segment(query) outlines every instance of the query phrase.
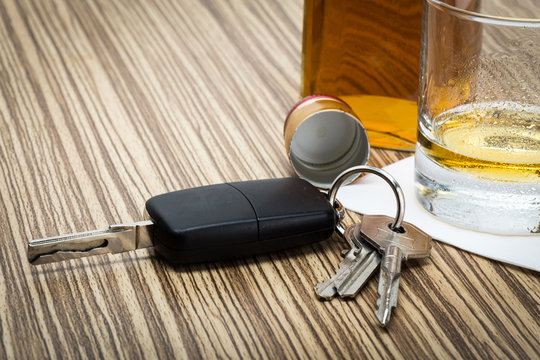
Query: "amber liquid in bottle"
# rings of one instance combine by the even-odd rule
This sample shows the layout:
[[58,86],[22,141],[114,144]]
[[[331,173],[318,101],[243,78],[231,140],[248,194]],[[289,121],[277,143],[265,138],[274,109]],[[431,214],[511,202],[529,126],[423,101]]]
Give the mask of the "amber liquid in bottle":
[[339,97],[348,103],[367,129],[371,146],[413,151],[416,143],[418,81],[420,48],[422,0],[365,0],[361,1],[341,0],[305,0],[304,8],[303,57],[302,97],[314,94],[325,94]]

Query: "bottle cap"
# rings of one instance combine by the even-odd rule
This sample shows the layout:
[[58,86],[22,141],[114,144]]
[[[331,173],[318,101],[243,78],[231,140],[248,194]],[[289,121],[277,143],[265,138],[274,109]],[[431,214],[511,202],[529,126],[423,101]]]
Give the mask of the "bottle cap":
[[364,165],[368,162],[370,149],[367,134],[365,129],[348,104],[335,97],[323,95],[314,95],[305,98],[296,104],[291,110],[287,116],[284,127],[284,134],[286,150],[292,167],[300,177],[321,188],[328,189],[336,177],[345,170],[353,166]]

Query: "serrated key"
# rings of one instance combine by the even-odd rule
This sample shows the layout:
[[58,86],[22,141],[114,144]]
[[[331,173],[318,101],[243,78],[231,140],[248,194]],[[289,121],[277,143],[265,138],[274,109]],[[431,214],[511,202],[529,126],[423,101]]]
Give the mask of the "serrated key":
[[352,231],[355,237],[361,238],[368,242],[379,250],[383,255],[380,272],[378,288],[379,297],[377,301],[377,308],[375,313],[381,325],[386,326],[390,320],[392,308],[397,306],[397,303],[402,260],[406,260],[412,258],[421,258],[429,256],[431,248],[431,237],[427,234],[415,226],[404,221],[399,229],[394,230],[390,227],[394,219],[390,217],[381,215],[363,215],[361,224],[354,227]]
[[381,260],[381,256],[372,246],[360,239],[352,238],[353,225],[345,230],[344,236],[352,248],[346,252],[335,274],[331,278],[316,285],[315,290],[318,297],[322,299],[329,300],[336,296],[343,298],[348,298],[356,296],[359,291],[366,282],[371,276],[379,265]]

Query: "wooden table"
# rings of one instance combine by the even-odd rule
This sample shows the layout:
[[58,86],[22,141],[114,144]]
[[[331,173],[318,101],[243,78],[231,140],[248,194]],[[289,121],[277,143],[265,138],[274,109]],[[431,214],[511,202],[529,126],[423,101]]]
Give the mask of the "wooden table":
[[[177,189],[227,181],[294,176],[283,149],[282,130],[285,114],[299,97],[302,1],[203,1],[4,0],[0,4],[0,358],[308,358],[538,358],[540,354],[540,274],[479,257],[436,242],[430,260],[406,265],[402,276],[399,305],[388,328],[379,327],[373,314],[377,281],[373,278],[355,300],[322,302],[314,296],[313,285],[329,276],[339,262],[339,251],[345,246],[335,238],[321,243],[271,255],[223,263],[171,267],[145,250],[117,255],[107,255],[36,267],[26,261],[26,243],[31,239],[91,229],[142,219],[143,204],[150,196]],[[370,163],[381,167],[408,154],[373,149]]]

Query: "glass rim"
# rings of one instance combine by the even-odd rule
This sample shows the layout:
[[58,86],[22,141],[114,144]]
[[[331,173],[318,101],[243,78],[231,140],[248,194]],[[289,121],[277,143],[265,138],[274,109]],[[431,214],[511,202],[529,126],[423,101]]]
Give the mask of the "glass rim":
[[483,22],[502,25],[506,25],[532,27],[540,27],[540,18],[531,18],[507,17],[485,14],[473,11],[462,9],[446,3],[441,0],[424,0],[428,3],[442,10],[449,10],[456,16],[468,19],[472,21]]

